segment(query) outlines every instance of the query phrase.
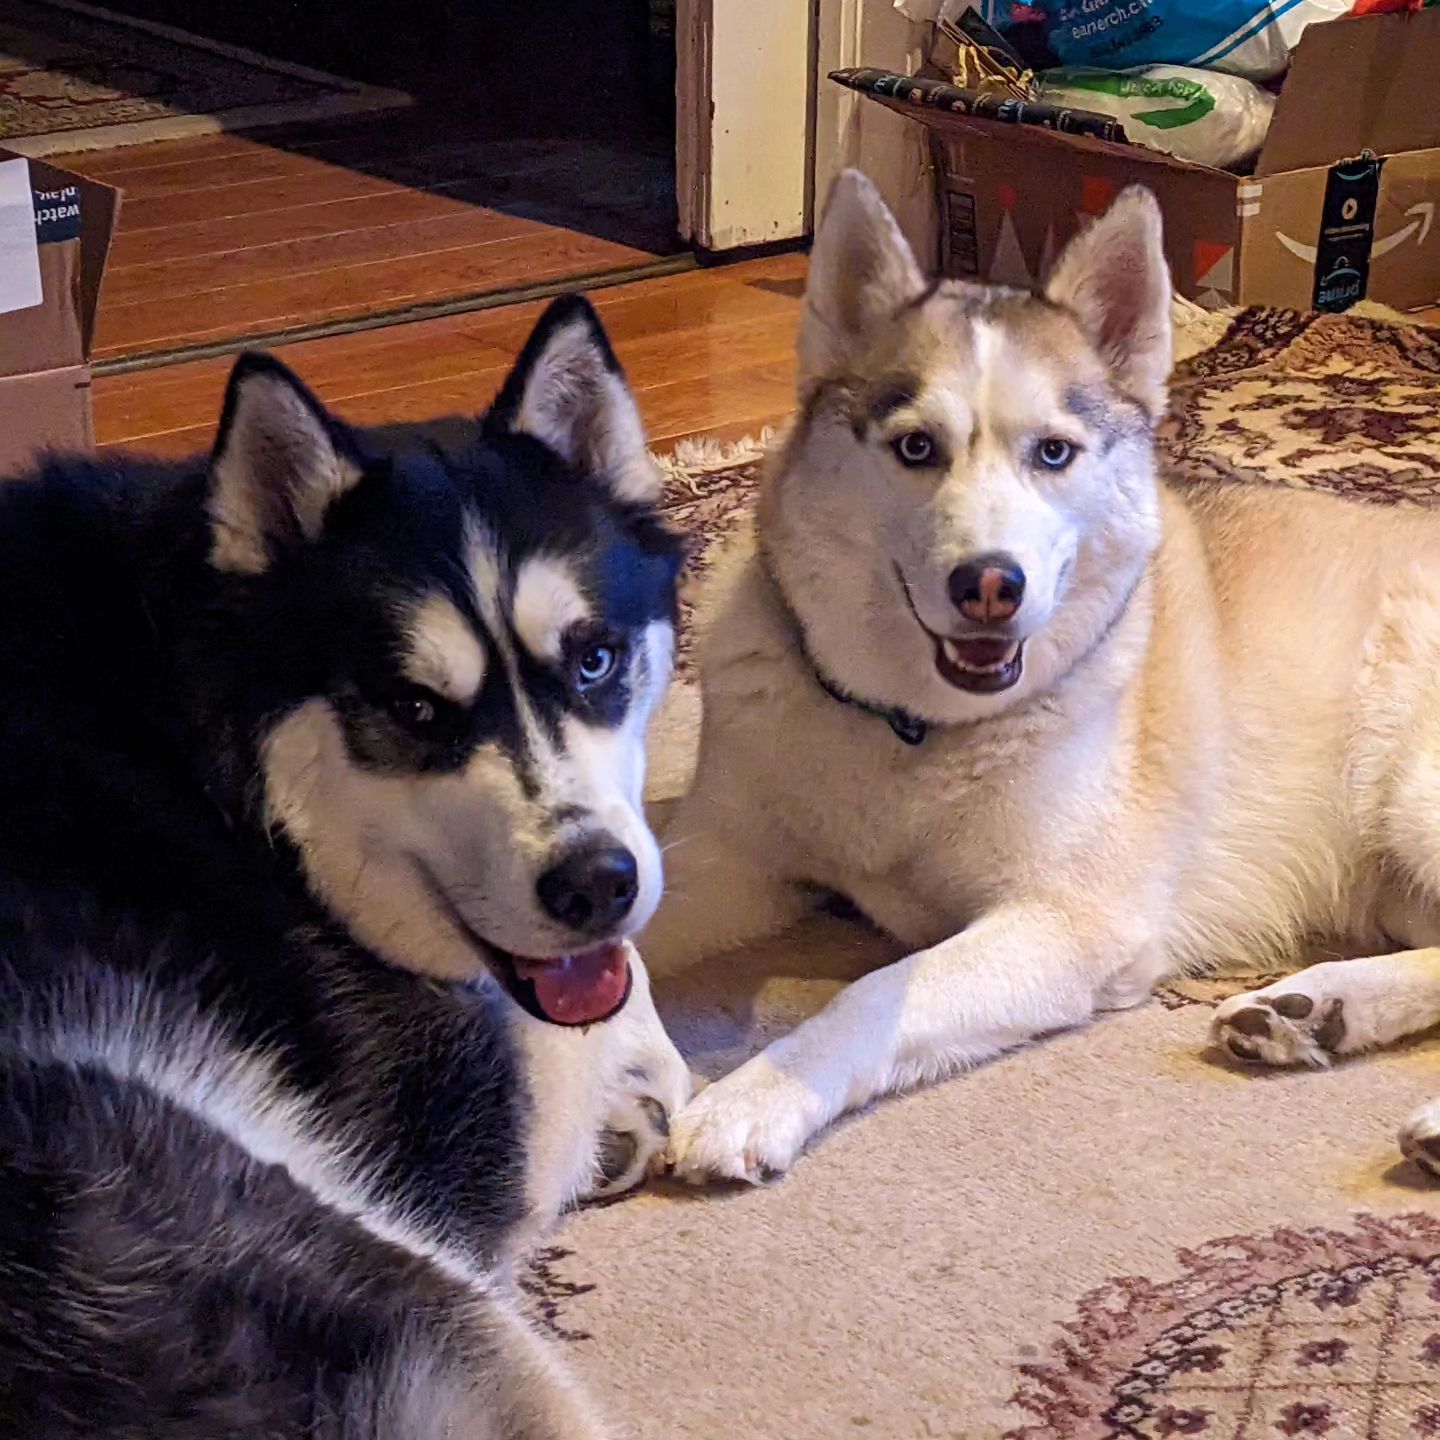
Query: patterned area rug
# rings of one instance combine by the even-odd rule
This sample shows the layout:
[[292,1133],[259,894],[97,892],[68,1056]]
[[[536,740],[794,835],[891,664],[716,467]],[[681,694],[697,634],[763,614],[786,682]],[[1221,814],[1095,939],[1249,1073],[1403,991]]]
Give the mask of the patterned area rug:
[[[1012,1432],[1013,1438],[1093,1434],[1073,1421],[1076,1411],[1090,1410],[1112,1434],[1127,1436],[1247,1435],[1363,1437],[1440,1435],[1440,1224],[1423,1213],[1386,1220],[1361,1215],[1353,1233],[1278,1230],[1268,1235],[1235,1237],[1180,1252],[1181,1277],[1159,1284],[1128,1277],[1084,1295],[1062,1351],[1067,1364],[1023,1366],[1027,1379],[1014,1398],[1038,1419]],[[1134,1357],[1121,1374],[1094,1371],[1085,1361],[1118,1349]]]
[[1175,381],[1174,418],[1164,437],[1164,450],[1172,473],[1183,479],[1237,481],[1322,489],[1356,499],[1410,505],[1432,505],[1440,493],[1440,330],[1343,316],[1302,316],[1290,311],[1254,310],[1240,314],[1222,343],[1182,363]]
[[108,12],[77,0],[6,0],[0,16],[0,146],[29,155],[125,146],[192,135],[392,108],[409,104],[409,96],[269,59],[156,24]]
[[[1400,1161],[1392,1135],[1413,1106],[1440,1093],[1440,1042],[1431,1039],[1316,1074],[1253,1073],[1204,1052],[1210,1008],[1258,977],[1236,975],[1172,985],[1153,1001],[836,1126],[774,1187],[699,1196],[659,1188],[570,1218],[526,1287],[621,1432],[645,1440],[880,1440],[1161,1440],[1193,1435],[1208,1440],[1395,1440],[1440,1436],[1440,1190]],[[1215,482],[1318,485],[1365,503],[1426,504],[1440,485],[1440,331],[1255,310],[1236,317],[1218,343],[1182,363],[1163,456],[1176,475]],[[882,939],[830,919],[666,986],[660,1005],[697,1072],[718,1076],[826,1002],[845,981],[896,955]],[[689,451],[671,471],[669,513],[696,537],[697,561],[747,516],[756,483],[755,454]],[[661,801],[685,785],[699,713],[687,656],[673,702],[656,727],[653,793]]]

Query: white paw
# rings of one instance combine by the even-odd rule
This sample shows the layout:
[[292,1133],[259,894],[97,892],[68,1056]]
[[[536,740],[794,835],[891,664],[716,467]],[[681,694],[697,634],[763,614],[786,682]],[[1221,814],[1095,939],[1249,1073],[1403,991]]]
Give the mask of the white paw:
[[668,1036],[654,1008],[647,974],[637,957],[631,958],[635,984],[624,1012],[610,1023],[619,1027],[623,1051],[596,1149],[596,1178],[588,1190],[588,1198],[611,1198],[630,1190],[663,1168],[673,1119],[685,1108],[693,1093],[693,1081],[687,1065]]
[[1400,1131],[1398,1138],[1399,1147],[1406,1158],[1433,1177],[1440,1178],[1440,1101],[1430,1101],[1420,1107],[1410,1117]]
[[1211,1041],[1239,1059],[1275,1066],[1302,1064],[1325,1067],[1338,1054],[1364,1047],[1370,1040],[1353,1032],[1356,1017],[1353,1007],[1349,1014],[1334,971],[1348,962],[1329,962],[1284,978],[1261,989],[1233,997],[1219,1006],[1211,1025]]
[[822,1121],[816,1095],[800,1081],[787,1075],[761,1054],[700,1093],[671,1124],[670,1159],[675,1175],[696,1185],[715,1178],[762,1183],[786,1171]]
[[664,1169],[673,1120],[688,1103],[693,1089],[690,1073],[672,1046],[669,1056],[659,1052],[628,1065],[611,1103],[596,1146],[598,1178],[589,1193],[590,1198],[607,1199],[622,1194]]

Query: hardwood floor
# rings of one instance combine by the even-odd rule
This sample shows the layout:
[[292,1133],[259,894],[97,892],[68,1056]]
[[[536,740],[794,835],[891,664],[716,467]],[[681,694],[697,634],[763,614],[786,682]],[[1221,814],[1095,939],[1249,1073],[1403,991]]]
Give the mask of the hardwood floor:
[[[597,290],[592,296],[629,376],[652,442],[660,450],[693,433],[737,439],[787,417],[793,404],[793,348],[806,260],[801,254],[787,254]],[[275,349],[342,417],[365,425],[482,410],[497,389],[543,305],[542,301],[296,343]],[[203,450],[211,441],[232,356],[98,377],[94,383],[97,436],[102,447],[131,446],[171,456]]]
[[[788,254],[600,289],[591,294],[634,387],[652,442],[663,451],[691,434],[736,439],[787,418],[793,407],[793,350],[807,257]],[[297,343],[276,349],[343,417],[360,424],[421,420],[483,409],[498,387],[545,302],[535,302]],[[93,382],[97,435],[103,448],[130,446],[173,457],[205,449],[212,437],[232,356],[99,377]],[[1440,323],[1438,310],[1423,319]]]
[[274,140],[226,134],[51,158],[61,167],[119,186],[123,192],[119,229],[106,273],[95,351],[97,361],[255,335],[274,336],[300,328],[575,277],[579,280],[649,264],[676,252],[668,155],[608,150],[602,145],[511,142],[441,135],[424,116],[283,134]]

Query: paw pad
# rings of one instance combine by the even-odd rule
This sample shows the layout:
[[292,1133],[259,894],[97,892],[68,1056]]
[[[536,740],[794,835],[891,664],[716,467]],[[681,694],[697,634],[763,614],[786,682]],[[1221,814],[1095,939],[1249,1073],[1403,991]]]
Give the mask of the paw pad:
[[1314,1034],[1317,1042],[1324,1049],[1333,1054],[1337,1052],[1346,1035],[1346,1027],[1343,1010],[1343,1000],[1336,998],[1329,1003]]
[[658,1100],[649,1096],[639,1096],[637,1103],[654,1131],[660,1136],[668,1139],[670,1134],[669,1116],[663,1104]]
[[[647,1176],[659,1173],[665,1165],[665,1147],[671,1133],[671,1113],[665,1104],[653,1095],[631,1093],[622,1096],[609,1118],[609,1125],[599,1134],[596,1152],[597,1182],[588,1198],[609,1200],[643,1183]],[[635,1071],[629,1071],[628,1078],[635,1078]]]
[[1269,1038],[1271,1033],[1268,1009],[1261,1004],[1240,1010],[1230,1020],[1231,1027],[1242,1035]]
[[1286,1064],[1302,1058],[1323,1065],[1325,1057],[1337,1054],[1346,1036],[1343,999],[1336,997],[1319,1006],[1311,996],[1295,991],[1273,996],[1258,994],[1248,997],[1235,1012],[1217,1017],[1216,1038],[1222,1040],[1229,1053],[1246,1062]]
[[1290,993],[1276,997],[1271,1003],[1271,1007],[1278,1014],[1288,1019],[1303,1019],[1308,1017],[1314,1009],[1314,1002],[1312,998],[1300,993]]
[[607,1130],[601,1134],[598,1148],[597,1161],[601,1180],[605,1186],[614,1185],[625,1177],[635,1163],[639,1147],[639,1137],[633,1132],[627,1131]]
[[1227,1036],[1226,1041],[1227,1049],[1237,1058],[1247,1061],[1258,1061],[1262,1058],[1259,1049],[1255,1046],[1240,1038],[1233,1036]]

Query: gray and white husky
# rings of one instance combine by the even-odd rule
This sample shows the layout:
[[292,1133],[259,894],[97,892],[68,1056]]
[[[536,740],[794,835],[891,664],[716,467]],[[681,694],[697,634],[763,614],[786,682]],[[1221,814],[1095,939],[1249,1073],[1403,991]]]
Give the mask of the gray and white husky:
[[[704,717],[697,782],[672,822],[668,897],[642,941],[653,972],[785,928],[824,890],[842,893],[911,953],[848,987],[822,1012],[698,1096],[671,1129],[680,1173],[754,1179],[786,1168],[813,1134],[842,1112],[1142,998],[1169,972],[1286,953],[1315,931],[1344,937],[1362,959],[1322,964],[1225,1003],[1214,1038],[1247,1062],[1319,1064],[1440,1021],[1440,515],[1272,487],[1171,488],[1157,476],[1153,441],[1171,363],[1170,286],[1154,198],[1132,189],[1062,252],[1041,295],[926,278],[870,183],[849,172],[836,183],[814,246],[800,336],[800,415],[764,482],[756,529],[727,560],[704,603]],[[1440,1158],[1440,1105],[1411,1120],[1401,1144],[1425,1165]]]
[[630,936],[652,915],[661,889],[658,851],[640,811],[645,725],[669,677],[679,545],[652,509],[659,487],[631,396],[592,310],[573,297],[548,310],[487,417],[460,425],[451,442],[351,432],[275,360],[244,356],[233,370],[213,456],[191,465],[60,458],[0,488],[0,1436],[23,1440],[580,1440],[602,1427],[510,1302],[510,1261],[577,1196],[634,1183],[663,1147],[666,1116],[689,1097],[689,1075],[661,1028]]

